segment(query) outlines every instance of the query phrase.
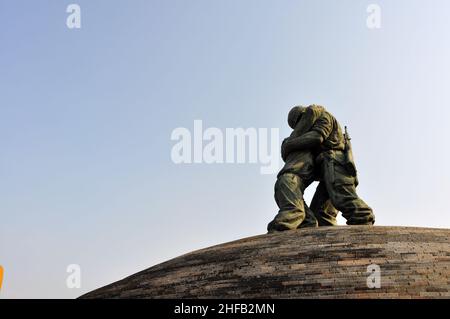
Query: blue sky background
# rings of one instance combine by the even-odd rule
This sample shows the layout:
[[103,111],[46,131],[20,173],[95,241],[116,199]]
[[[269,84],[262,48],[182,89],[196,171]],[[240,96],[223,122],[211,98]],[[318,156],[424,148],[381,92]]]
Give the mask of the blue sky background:
[[[285,116],[292,105],[318,103],[325,105],[341,123],[349,126],[360,179],[359,193],[374,209],[378,224],[450,228],[447,198],[450,188],[450,175],[448,139],[450,135],[450,46],[448,34],[450,27],[450,2],[406,0],[386,1],[293,1],[243,0],[76,1],[81,7],[82,29],[72,31],[66,27],[66,8],[70,1],[46,1],[0,0],[0,263],[6,270],[0,298],[35,297],[71,298],[173,257],[199,248],[265,232],[266,225],[277,212],[272,190],[276,175],[261,175],[257,164],[213,165],[174,165],[170,158],[172,130],[178,127],[193,128],[194,119],[202,119],[205,127],[280,128],[281,138],[289,134]],[[82,268],[82,289],[66,288],[66,266],[75,263]],[[382,29],[366,28],[367,7],[371,2],[381,5]],[[306,193],[309,200],[313,192],[312,188]]]

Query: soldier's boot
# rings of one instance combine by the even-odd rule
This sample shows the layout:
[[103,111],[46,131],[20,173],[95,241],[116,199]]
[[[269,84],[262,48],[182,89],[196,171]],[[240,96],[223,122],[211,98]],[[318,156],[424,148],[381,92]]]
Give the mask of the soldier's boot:
[[[279,176],[275,184],[275,200],[279,208],[279,212],[271,222],[269,223],[267,228],[269,232],[289,230],[298,228],[306,218],[306,214],[305,204],[303,198],[304,184],[299,176],[291,173],[286,173]],[[312,214],[308,213],[308,225],[317,225],[317,222]]]
[[338,210],[342,212],[343,217],[346,218],[348,225],[373,225],[375,221],[374,215],[372,210],[363,200],[358,197],[355,184],[356,178],[347,172],[345,168],[337,162],[330,160],[325,160],[324,163],[325,167],[324,174],[324,179],[326,187],[332,203]]

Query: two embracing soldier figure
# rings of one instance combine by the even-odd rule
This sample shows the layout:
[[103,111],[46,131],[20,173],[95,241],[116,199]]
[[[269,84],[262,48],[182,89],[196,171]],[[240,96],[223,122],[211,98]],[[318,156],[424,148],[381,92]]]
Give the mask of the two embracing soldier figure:
[[[375,221],[373,211],[356,193],[358,181],[349,137],[347,131],[343,132],[335,117],[322,106],[316,105],[311,105],[307,107],[297,106],[291,109],[288,116],[288,124],[293,130],[290,136],[283,141],[281,151],[285,165],[278,174],[275,186],[275,200],[279,208],[279,212],[267,226],[269,233],[306,227],[329,226],[336,225],[336,217],[339,210],[349,225],[373,225]],[[313,181],[320,181],[309,207],[305,204],[303,196],[305,190]]]

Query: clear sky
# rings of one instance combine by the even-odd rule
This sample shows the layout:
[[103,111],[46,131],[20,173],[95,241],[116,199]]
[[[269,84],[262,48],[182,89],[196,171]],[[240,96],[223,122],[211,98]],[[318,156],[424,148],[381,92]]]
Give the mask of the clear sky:
[[[0,0],[0,263],[6,271],[0,298],[29,297],[71,298],[186,252],[240,238],[264,233],[277,208],[273,199],[273,187],[276,175],[261,175],[259,164],[207,164],[175,165],[171,159],[171,132],[178,127],[193,129],[194,120],[201,119],[205,127],[230,128],[280,128],[280,139],[289,134],[286,118],[288,110],[295,104],[321,103],[350,129],[360,179],[359,194],[374,209],[377,224],[450,228],[447,198],[450,194],[450,151],[448,147],[450,109],[450,2],[446,0],[425,1],[403,0],[390,1],[160,0],[46,1]],[[381,29],[366,28],[367,7],[371,2],[381,6]],[[68,29],[66,8],[72,2],[81,6],[81,29]],[[68,264],[81,265],[81,289],[67,289]],[[311,186],[306,196],[309,200],[314,190]]]

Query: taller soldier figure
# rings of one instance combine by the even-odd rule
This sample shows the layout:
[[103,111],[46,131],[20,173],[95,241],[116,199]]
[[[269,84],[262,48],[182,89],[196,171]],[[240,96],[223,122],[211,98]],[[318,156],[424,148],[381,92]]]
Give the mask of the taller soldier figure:
[[[275,199],[279,209],[278,213],[268,226],[268,232],[280,231],[305,227],[312,227],[335,224],[335,220],[337,213],[336,209],[331,204],[326,190],[322,188],[320,192],[316,192],[315,201],[313,202],[317,214],[310,209],[304,201],[303,196],[304,191],[312,182],[318,178],[315,170],[313,149],[305,149],[297,150],[293,150],[283,156],[285,164],[279,173],[275,185]],[[314,124],[321,116],[325,109],[318,105],[312,105],[308,107],[297,106],[291,109],[288,116],[288,124],[293,130],[289,138],[284,141],[301,136],[311,130]]]
[[336,209],[342,212],[343,217],[346,218],[348,225],[370,225],[374,224],[375,218],[372,210],[363,200],[359,198],[356,192],[356,187],[358,183],[356,173],[356,169],[352,156],[350,152],[348,134],[346,139],[338,122],[330,113],[324,110],[314,123],[309,131],[298,137],[291,137],[284,141],[282,147],[282,155],[285,159],[290,153],[307,150],[311,150],[315,157],[315,165],[320,169],[319,178],[321,182],[317,190],[320,196],[315,196],[312,206],[322,207],[326,207],[327,196],[323,196],[326,192],[331,202]]

